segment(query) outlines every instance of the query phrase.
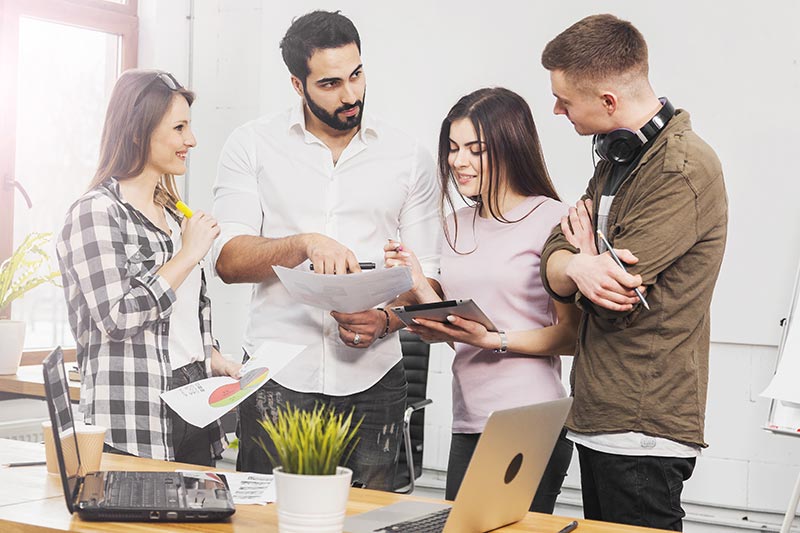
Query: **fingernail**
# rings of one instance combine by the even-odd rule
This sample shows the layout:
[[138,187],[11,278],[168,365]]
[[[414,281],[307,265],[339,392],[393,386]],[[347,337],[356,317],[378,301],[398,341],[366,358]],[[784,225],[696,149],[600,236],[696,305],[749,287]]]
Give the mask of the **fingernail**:
[[454,322],[456,320],[455,316],[451,315],[449,315],[445,318],[450,322]]
[[417,319],[413,318],[412,321],[414,323],[419,325],[420,324]]

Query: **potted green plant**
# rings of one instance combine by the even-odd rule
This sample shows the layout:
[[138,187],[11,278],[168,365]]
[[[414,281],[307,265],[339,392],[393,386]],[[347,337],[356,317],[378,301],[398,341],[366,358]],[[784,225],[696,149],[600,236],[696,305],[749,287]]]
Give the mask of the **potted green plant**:
[[[7,315],[7,310],[11,302],[19,298],[32,289],[44,283],[55,283],[60,273],[46,268],[46,273],[40,273],[49,264],[49,255],[43,246],[50,239],[51,233],[30,233],[8,259],[0,264],[0,318]],[[6,319],[0,319],[0,374],[16,374],[24,345],[25,322]]]
[[277,455],[273,455],[261,440],[259,443],[273,465],[278,510],[279,530],[283,533],[306,531],[342,533],[346,507],[352,475],[352,471],[344,466],[359,440],[356,436],[362,420],[354,423],[352,410],[349,414],[337,413],[333,407],[318,404],[312,411],[304,411],[288,405],[279,411],[274,422],[267,418],[260,422],[264,430],[274,443]]

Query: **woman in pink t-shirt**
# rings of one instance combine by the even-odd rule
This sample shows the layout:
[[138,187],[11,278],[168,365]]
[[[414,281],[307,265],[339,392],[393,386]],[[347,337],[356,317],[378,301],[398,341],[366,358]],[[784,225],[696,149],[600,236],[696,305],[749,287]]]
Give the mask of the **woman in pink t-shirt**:
[[[454,500],[487,418],[492,411],[557,399],[567,395],[561,383],[560,354],[573,354],[579,311],[573,306],[554,302],[543,289],[539,270],[541,252],[552,228],[568,213],[568,207],[560,201],[548,175],[530,108],[521,96],[504,88],[484,88],[461,98],[443,121],[439,144],[439,172],[442,188],[442,207],[454,212],[447,217],[444,226],[447,244],[442,247],[440,280],[445,299],[473,299],[502,332],[491,332],[479,323],[451,315],[447,324],[420,319],[409,330],[420,335],[426,342],[449,342],[457,352],[453,364],[453,432],[448,464],[446,497]],[[561,434],[531,506],[532,511],[551,513],[571,459],[573,445]],[[443,300],[427,281],[413,252],[394,240],[385,247],[386,266],[410,265],[414,279],[413,292],[421,304]],[[456,210],[450,191],[454,184],[466,206]]]

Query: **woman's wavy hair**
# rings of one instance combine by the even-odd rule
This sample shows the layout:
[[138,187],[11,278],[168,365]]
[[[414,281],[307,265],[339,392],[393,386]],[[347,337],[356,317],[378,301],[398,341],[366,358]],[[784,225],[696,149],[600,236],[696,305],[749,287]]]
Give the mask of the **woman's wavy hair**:
[[[174,90],[155,78],[163,71],[132,69],[122,73],[114,86],[108,106],[102,134],[98,167],[88,189],[94,188],[110,177],[122,180],[137,176],[142,172],[150,156],[150,143],[152,134],[168,110],[173,97],[180,94],[191,106],[195,97],[194,93],[184,88]],[[163,174],[154,194],[154,200],[162,206],[172,206],[180,198],[177,189],[173,174]]]

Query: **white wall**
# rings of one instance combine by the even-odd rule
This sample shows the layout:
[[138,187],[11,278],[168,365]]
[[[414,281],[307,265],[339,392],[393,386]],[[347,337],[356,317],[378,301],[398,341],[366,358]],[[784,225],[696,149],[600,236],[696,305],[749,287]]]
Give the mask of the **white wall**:
[[[724,507],[782,512],[800,467],[800,440],[768,434],[759,428],[767,417],[768,403],[758,397],[774,370],[779,335],[778,320],[785,314],[800,250],[800,226],[794,202],[800,187],[791,158],[798,131],[800,107],[794,102],[800,88],[800,40],[794,26],[800,15],[800,2],[770,1],[748,7],[741,4],[678,0],[665,4],[624,0],[609,0],[601,8],[633,21],[650,44],[651,76],[656,91],[691,111],[695,128],[717,151],[725,168],[730,204],[729,244],[714,301],[707,429],[708,448],[686,488],[686,500]],[[191,66],[193,87],[199,95],[192,115],[200,146],[192,154],[187,190],[194,208],[210,209],[216,162],[225,139],[235,126],[262,114],[279,112],[296,100],[277,46],[292,18],[315,8],[340,9],[354,20],[362,36],[364,62],[369,84],[367,108],[424,139],[433,152],[441,118],[458,97],[483,85],[502,85],[521,93],[533,108],[554,182],[565,200],[575,201],[592,171],[589,139],[578,137],[563,117],[553,117],[548,74],[540,67],[539,56],[546,42],[571,23],[600,9],[587,0],[562,3],[463,0],[459,2],[411,0],[401,3],[356,2],[279,2],[204,0],[195,4]],[[436,403],[428,409],[425,466],[444,470],[449,439],[450,405],[450,357],[442,349],[432,357],[429,393]],[[227,351],[239,351],[247,311],[248,287],[212,283],[215,329]],[[170,17],[182,31],[170,36],[150,34],[179,48],[188,34],[181,22],[192,2],[168,3],[146,0],[142,3]],[[150,57],[155,61],[181,62],[159,46]],[[577,486],[577,467],[574,463],[567,485]],[[181,73],[181,66],[154,65]],[[168,20],[156,15],[160,29]]]

